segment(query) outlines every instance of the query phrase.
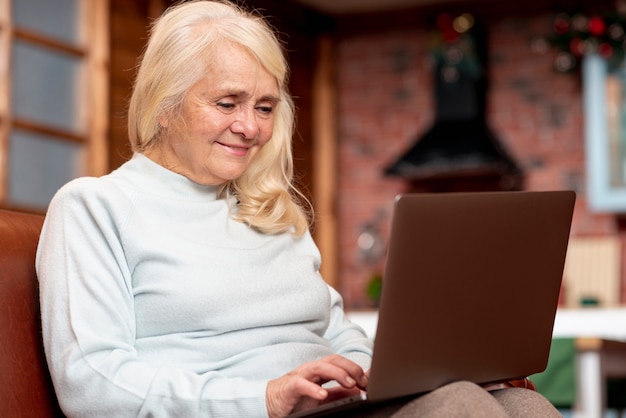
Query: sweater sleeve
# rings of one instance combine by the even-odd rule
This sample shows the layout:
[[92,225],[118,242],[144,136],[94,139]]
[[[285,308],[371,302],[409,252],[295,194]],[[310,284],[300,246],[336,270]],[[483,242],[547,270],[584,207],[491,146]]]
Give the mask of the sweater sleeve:
[[126,262],[120,230],[124,220],[132,210],[132,205],[119,203],[127,198],[120,192],[114,208],[93,191],[102,186],[96,179],[79,179],[64,187],[55,197],[50,205],[40,239],[36,262],[40,286],[43,337],[47,359],[57,395],[67,416],[113,417],[149,416],[154,417],[234,417],[266,416],[265,395],[267,381],[259,380],[226,378],[216,371],[199,374],[173,367],[156,366],[138,359],[134,346],[136,328],[131,273]]
[[342,296],[335,289],[329,286],[331,298],[331,304],[330,321],[325,336],[331,343],[332,351],[336,353],[344,356],[357,363],[365,370],[369,369],[372,355],[373,341],[367,337],[365,331],[360,327],[349,320],[345,315]]

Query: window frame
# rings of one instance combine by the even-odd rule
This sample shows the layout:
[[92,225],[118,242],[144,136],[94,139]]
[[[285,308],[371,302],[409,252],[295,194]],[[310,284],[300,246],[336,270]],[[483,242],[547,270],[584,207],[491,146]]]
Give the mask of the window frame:
[[[38,207],[22,207],[9,202],[9,137],[13,128],[52,136],[57,140],[68,141],[81,144],[84,148],[81,176],[99,176],[108,172],[108,145],[109,61],[109,0],[79,0],[79,42],[75,45],[17,27],[12,22],[11,3],[17,0],[0,0],[0,91],[5,91],[0,96],[0,208],[42,213],[46,210]],[[37,122],[14,117],[11,107],[11,91],[12,45],[16,39],[43,47],[50,51],[73,55],[82,59],[77,76],[77,106],[79,123],[77,131],[70,131],[48,126]]]

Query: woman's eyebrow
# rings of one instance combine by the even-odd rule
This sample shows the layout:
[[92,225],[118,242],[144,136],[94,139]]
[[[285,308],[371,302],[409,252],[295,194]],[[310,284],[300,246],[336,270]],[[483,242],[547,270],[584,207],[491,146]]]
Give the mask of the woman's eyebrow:
[[[248,97],[251,95],[246,90],[234,88],[230,89],[230,88],[224,90],[221,96],[240,97]],[[268,94],[260,97],[257,101],[266,101],[274,103],[277,103],[281,101],[280,97],[272,94]]]
[[267,101],[276,104],[279,102],[280,102],[280,98],[276,96],[272,95],[265,95],[260,98],[259,101]]

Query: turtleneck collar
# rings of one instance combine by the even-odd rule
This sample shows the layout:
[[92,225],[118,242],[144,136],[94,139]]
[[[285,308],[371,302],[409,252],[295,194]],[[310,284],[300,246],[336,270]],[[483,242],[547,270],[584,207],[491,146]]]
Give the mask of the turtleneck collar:
[[172,199],[193,200],[215,200],[219,186],[205,185],[194,182],[188,178],[172,171],[160,165],[141,153],[135,153],[129,161],[124,164],[121,168],[128,172],[133,182],[145,192],[152,192]]

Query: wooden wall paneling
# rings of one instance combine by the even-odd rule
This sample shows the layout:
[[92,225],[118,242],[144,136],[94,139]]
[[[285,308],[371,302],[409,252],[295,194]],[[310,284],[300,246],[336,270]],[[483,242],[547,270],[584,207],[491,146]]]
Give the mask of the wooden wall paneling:
[[337,241],[336,184],[338,172],[337,161],[337,124],[336,117],[337,113],[335,104],[336,92],[333,52],[333,40],[328,36],[323,36],[319,38],[317,62],[312,88],[312,130],[314,199],[317,214],[318,224],[316,230],[316,239],[322,255],[322,262],[321,272],[326,281],[333,286],[338,286],[338,246]]
[[315,206],[314,193],[312,146],[312,88],[314,68],[314,55],[316,40],[295,35],[289,36],[288,57],[291,69],[291,73],[289,89],[294,101],[296,109],[296,125],[292,145],[296,185]]
[[[0,206],[6,203],[8,188],[7,170],[8,158],[8,143],[10,107],[9,101],[10,95],[10,60],[0,59]],[[9,0],[0,0],[0,57],[9,57],[11,38],[10,7]]]
[[110,79],[109,128],[109,170],[115,169],[129,159],[132,154],[127,135],[127,107],[131,92],[136,69],[136,65],[147,39],[147,30],[154,11],[153,1],[147,0],[111,0],[110,9]]
[[111,54],[110,79],[111,87],[109,113],[109,171],[117,168],[131,157],[132,153],[127,134],[127,108],[131,93],[136,71],[137,64],[148,38],[149,25],[156,18],[173,2],[169,0],[111,0],[110,6],[111,20],[110,24]]
[[89,138],[87,145],[87,154],[89,158],[87,169],[87,174],[93,176],[100,176],[108,172],[108,116],[109,88],[109,62],[110,52],[109,37],[109,0],[92,0],[94,1],[80,3],[85,7],[92,10],[82,10],[83,16],[88,17],[81,19],[83,30],[86,34],[90,44],[88,49],[87,68],[89,82],[87,91],[89,95],[87,102],[89,106],[89,112],[92,116],[88,122],[89,130],[88,134]]

